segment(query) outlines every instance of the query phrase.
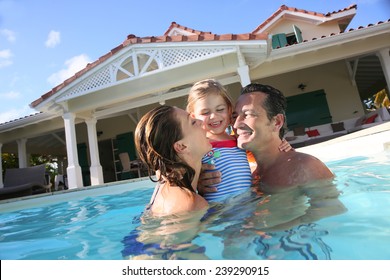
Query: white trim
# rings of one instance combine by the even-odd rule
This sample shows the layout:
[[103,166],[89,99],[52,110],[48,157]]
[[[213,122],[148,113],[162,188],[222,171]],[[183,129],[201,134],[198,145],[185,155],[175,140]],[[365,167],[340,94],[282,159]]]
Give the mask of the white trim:
[[[188,61],[184,61],[173,64],[169,66],[165,66],[161,69],[157,69],[153,71],[144,73],[138,74],[138,70],[135,71],[134,75],[122,80],[116,81],[118,80],[112,80],[104,85],[94,87],[88,90],[77,92],[79,93],[72,93],[72,90],[70,89],[65,93],[64,93],[59,97],[56,98],[56,102],[62,102],[66,101],[82,96],[86,95],[93,92],[114,86],[117,84],[125,83],[131,80],[144,77],[150,75],[154,75],[159,73],[163,71],[167,71],[178,67],[188,65],[194,62],[198,62],[213,58],[223,56],[235,52],[235,49],[231,48],[224,48],[226,49],[197,59],[192,59]],[[84,80],[93,79],[93,75],[85,78]],[[99,75],[99,72],[95,72],[94,74]],[[131,53],[130,56],[134,56],[134,53]],[[116,76],[115,73],[110,76]],[[83,85],[80,82],[78,86]],[[204,49],[210,49],[208,48],[201,48]],[[132,60],[135,62],[138,60]],[[134,67],[138,67],[135,64]],[[111,71],[117,71],[116,69]],[[72,88],[77,88],[76,86]]]
[[23,118],[11,121],[6,123],[0,124],[0,133],[6,132],[12,130],[23,127],[42,122],[43,121],[52,119],[58,117],[58,115],[54,115],[51,113],[44,112],[42,113],[38,113],[35,115],[27,116]]
[[[146,97],[141,97],[136,100],[130,100],[126,102],[123,102],[116,106],[94,112],[93,117],[99,120],[105,118],[123,114],[123,112],[130,111],[133,109],[141,107],[147,105],[151,104],[158,103],[164,98],[164,100],[168,100],[180,97],[187,95],[190,88],[190,87],[185,88],[172,92],[166,93],[162,95],[156,95],[152,97],[144,98]],[[240,77],[237,75],[229,77],[217,79],[222,85],[226,85],[234,83],[241,82]]]

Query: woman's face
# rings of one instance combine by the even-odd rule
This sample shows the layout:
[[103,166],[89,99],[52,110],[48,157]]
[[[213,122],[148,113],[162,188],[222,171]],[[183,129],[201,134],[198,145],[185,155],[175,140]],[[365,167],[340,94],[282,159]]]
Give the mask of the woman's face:
[[181,139],[186,145],[190,150],[189,150],[193,155],[201,158],[206,153],[211,150],[212,146],[206,136],[206,131],[202,127],[203,122],[190,116],[190,114],[184,110],[175,107],[175,112],[177,118],[181,124],[183,136],[183,139]]

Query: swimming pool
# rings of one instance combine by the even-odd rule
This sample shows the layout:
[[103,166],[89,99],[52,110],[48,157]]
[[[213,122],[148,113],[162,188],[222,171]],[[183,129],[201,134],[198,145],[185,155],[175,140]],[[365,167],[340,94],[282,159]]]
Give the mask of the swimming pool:
[[[336,198],[329,199],[332,195],[322,197],[316,201],[316,208],[312,207],[313,197],[297,191],[270,196],[256,197],[248,192],[224,205],[213,204],[208,212],[173,217],[161,220],[144,218],[141,223],[141,214],[153,191],[152,183],[147,180],[132,182],[101,188],[90,193],[86,191],[72,192],[60,195],[55,199],[51,196],[5,204],[0,204],[0,259],[36,259],[40,260],[57,259],[88,260],[140,258],[165,259],[310,259],[363,259],[367,260],[390,259],[390,251],[386,250],[390,237],[390,151],[384,151],[367,156],[358,156],[326,162],[336,175],[335,188],[341,194]],[[309,191],[313,194],[318,193],[318,189],[314,187]]]

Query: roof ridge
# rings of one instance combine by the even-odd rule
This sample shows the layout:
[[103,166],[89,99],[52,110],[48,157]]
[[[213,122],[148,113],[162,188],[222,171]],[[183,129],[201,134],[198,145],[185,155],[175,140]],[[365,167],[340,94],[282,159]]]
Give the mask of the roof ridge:
[[326,14],[324,15],[326,16],[330,16],[330,15],[342,12],[355,8],[357,9],[357,4],[351,4],[351,5],[343,9],[337,11],[329,12]]
[[177,28],[193,33],[200,34],[212,34],[212,32],[207,32],[194,29],[184,26],[179,24],[174,21],[173,21],[169,27],[163,35],[166,36],[167,36],[172,29]]

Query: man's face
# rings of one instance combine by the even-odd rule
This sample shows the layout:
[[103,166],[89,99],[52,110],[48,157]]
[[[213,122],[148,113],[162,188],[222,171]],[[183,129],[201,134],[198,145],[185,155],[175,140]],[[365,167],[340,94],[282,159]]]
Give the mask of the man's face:
[[258,92],[254,93],[249,93],[241,95],[238,99],[235,107],[235,111],[232,116],[235,118],[234,129],[237,136],[238,147],[244,149],[251,151],[255,151],[267,147],[267,143],[273,140],[273,127],[271,122],[268,118],[265,110],[262,105],[266,97],[265,93]]

